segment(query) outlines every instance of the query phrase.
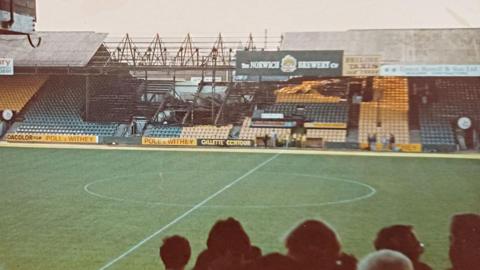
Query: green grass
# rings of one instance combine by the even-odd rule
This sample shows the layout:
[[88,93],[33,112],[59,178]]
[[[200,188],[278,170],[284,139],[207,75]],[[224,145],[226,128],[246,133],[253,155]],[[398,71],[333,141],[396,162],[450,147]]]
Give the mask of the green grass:
[[[31,149],[0,148],[0,269],[49,269],[98,269],[214,193],[274,155],[267,154],[215,153]],[[290,229],[301,221],[310,218],[322,218],[337,229],[345,250],[360,258],[372,250],[372,242],[379,228],[396,223],[413,224],[426,247],[423,259],[437,269],[448,268],[448,232],[449,218],[453,213],[478,211],[480,203],[480,160],[418,158],[281,155],[217,196],[113,265],[110,269],[163,269],[157,255],[161,239],[167,235],[180,234],[189,238],[195,255],[204,248],[207,234],[212,224],[218,219],[232,216],[240,220],[254,243],[262,248],[264,252],[283,251],[283,239]],[[350,181],[364,183],[376,189],[377,193],[368,198],[350,203],[324,205],[327,202],[352,199],[369,194],[370,189]],[[84,191],[86,184],[89,191],[111,199],[97,197]]]

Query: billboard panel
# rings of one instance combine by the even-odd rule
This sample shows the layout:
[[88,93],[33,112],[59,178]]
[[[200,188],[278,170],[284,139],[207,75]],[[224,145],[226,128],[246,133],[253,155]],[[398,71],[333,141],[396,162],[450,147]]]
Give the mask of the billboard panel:
[[480,65],[383,65],[380,69],[380,76],[401,76],[424,77],[429,77],[440,76],[444,77],[455,76],[480,76]]
[[146,137],[142,137],[142,145],[149,145],[170,146],[197,146],[197,140],[193,138],[164,138]]
[[69,143],[90,144],[98,144],[98,136],[88,135],[74,135],[52,134],[24,134],[12,133],[7,135],[7,141],[12,142],[35,142],[44,143],[42,142],[51,143]]
[[361,56],[363,55],[351,56],[353,55],[348,56],[344,56],[343,69],[343,76],[376,76],[379,74],[379,70],[381,61],[381,56],[374,56],[376,55],[368,56]]
[[14,68],[13,59],[9,58],[0,58],[0,75],[14,75]]
[[333,77],[342,76],[343,51],[252,51],[237,51],[236,56],[236,75],[281,76],[318,76]]
[[253,147],[254,145],[254,141],[252,140],[231,139],[198,139],[196,143],[200,146],[209,146],[230,147]]

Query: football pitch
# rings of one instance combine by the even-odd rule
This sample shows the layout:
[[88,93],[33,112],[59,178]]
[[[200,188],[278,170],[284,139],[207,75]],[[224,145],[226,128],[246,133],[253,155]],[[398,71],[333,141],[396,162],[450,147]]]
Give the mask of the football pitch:
[[277,154],[273,153],[228,153],[149,151],[119,151],[62,149],[0,148],[0,270],[25,269],[59,270],[70,269],[163,269],[158,256],[158,249],[164,236],[179,234],[189,238],[193,252],[189,266],[193,265],[197,254],[204,249],[208,232],[215,221],[232,216],[242,223],[253,244],[259,246],[265,254],[274,251],[284,252],[284,238],[293,227],[305,219],[322,219],[334,227],[340,236],[344,251],[360,258],[374,249],[372,243],[378,230],[391,224],[413,224],[419,238],[425,245],[423,260],[436,269],[445,269],[449,266],[448,255],[449,217],[456,212],[478,212],[480,208],[480,160],[418,157],[393,157]]

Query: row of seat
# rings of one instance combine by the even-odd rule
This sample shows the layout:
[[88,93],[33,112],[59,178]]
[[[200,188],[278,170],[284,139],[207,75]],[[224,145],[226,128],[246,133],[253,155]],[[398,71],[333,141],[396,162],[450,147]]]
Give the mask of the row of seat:
[[343,129],[307,129],[307,130],[306,134],[307,138],[319,138],[323,139],[324,142],[346,142],[347,131]]
[[276,135],[278,140],[286,140],[291,134],[291,130],[287,128],[256,128],[250,127],[251,123],[251,118],[247,117],[244,121],[241,128],[239,136],[239,139],[242,139],[255,140],[258,138],[263,137],[266,135],[272,137],[274,133]]
[[12,111],[20,112],[27,103],[35,94],[41,87],[44,84],[48,77],[46,76],[34,76],[16,75],[14,76],[2,76],[0,79],[0,111],[7,109],[14,110]]
[[344,102],[339,103],[318,103],[314,104],[284,103],[278,103],[265,107],[264,111],[268,113],[282,113],[288,117],[300,113],[299,107],[304,115],[306,121],[320,122],[335,123],[348,123],[348,113],[349,107],[348,103]]
[[24,114],[24,121],[17,127],[16,132],[23,133],[42,133],[65,134],[83,134],[103,136],[113,136],[116,132],[118,125],[117,123],[100,123],[86,122],[82,119],[81,114],[85,105],[85,91],[84,78],[80,77],[72,77],[52,76],[44,84],[37,97],[26,110]]
[[376,134],[378,139],[390,136],[390,133],[394,135],[397,143],[410,143],[408,116],[409,105],[408,92],[408,80],[400,77],[390,78],[376,77],[373,81],[373,100],[369,102],[362,102],[360,106],[359,127],[359,143],[367,143],[369,134]]
[[276,91],[276,102],[279,103],[335,103],[340,102],[341,99],[345,94],[347,87],[346,82],[339,79],[324,79],[326,80],[308,81],[304,81],[298,85],[284,87]]
[[117,130],[117,126],[108,125],[102,126],[83,126],[79,125],[71,126],[64,126],[60,125],[56,126],[43,126],[27,125],[23,125],[17,128],[16,133],[26,133],[33,134],[31,133],[46,134],[44,133],[52,134],[85,135],[110,136]]
[[457,118],[464,116],[470,117],[473,121],[475,126],[480,126],[480,108],[479,104],[480,96],[480,89],[477,78],[462,78],[461,80],[453,78],[439,78],[434,81],[433,88],[430,94],[430,98],[423,102],[418,102],[420,118],[421,138],[423,144],[455,145],[455,141],[454,126]]
[[341,101],[341,98],[337,96],[325,96],[319,93],[296,94],[278,93],[276,97],[276,102],[279,103],[337,103]]
[[182,133],[182,127],[158,127],[150,126],[149,128],[148,126],[144,133],[144,136],[149,137],[167,138],[171,138],[180,137]]
[[220,127],[209,125],[198,125],[200,126],[187,127],[183,127],[180,137],[187,138],[195,138],[216,139],[228,139],[230,132],[234,125],[220,126]]

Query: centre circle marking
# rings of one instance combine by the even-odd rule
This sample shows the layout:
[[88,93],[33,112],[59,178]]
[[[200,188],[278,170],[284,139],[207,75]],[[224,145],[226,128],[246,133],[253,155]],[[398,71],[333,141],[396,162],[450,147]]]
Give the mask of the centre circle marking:
[[[363,187],[369,190],[368,192],[363,195],[355,197],[332,201],[329,201],[317,203],[306,203],[282,205],[263,205],[259,204],[243,205],[206,205],[201,208],[250,208],[254,209],[283,208],[294,208],[317,207],[331,205],[350,203],[370,198],[377,193],[375,188],[367,184],[355,180],[337,177],[307,174],[297,173],[280,173],[282,175],[287,175],[321,179],[327,181],[343,182]],[[122,202],[127,202],[143,204],[164,206],[173,207],[191,207],[195,204],[167,203],[169,202],[157,202],[137,200],[127,199],[109,196],[95,192],[90,189],[91,186],[99,183],[111,181],[118,179],[127,178],[132,176],[118,176],[94,181],[84,185],[84,191],[93,196],[104,199]],[[144,173],[142,174],[137,174],[134,176],[149,175],[153,173]],[[157,174],[161,176],[163,182],[163,172]],[[273,174],[273,172],[260,172],[262,173]],[[274,173],[278,175],[279,173]]]

